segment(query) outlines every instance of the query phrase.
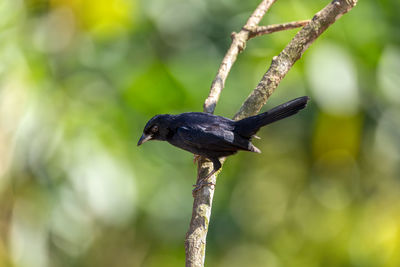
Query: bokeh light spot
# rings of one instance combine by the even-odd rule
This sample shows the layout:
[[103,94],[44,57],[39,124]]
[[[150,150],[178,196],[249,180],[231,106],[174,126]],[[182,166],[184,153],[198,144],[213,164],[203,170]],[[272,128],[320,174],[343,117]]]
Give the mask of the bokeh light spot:
[[324,112],[335,114],[353,114],[357,112],[359,107],[359,98],[357,80],[357,73],[351,56],[339,46],[332,43],[324,43],[317,46],[306,62],[307,71],[306,73],[310,83],[313,95],[312,96]]

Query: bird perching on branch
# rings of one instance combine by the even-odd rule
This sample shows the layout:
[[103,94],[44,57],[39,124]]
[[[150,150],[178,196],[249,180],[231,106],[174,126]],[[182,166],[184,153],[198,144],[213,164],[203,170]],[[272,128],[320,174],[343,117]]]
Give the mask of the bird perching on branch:
[[155,116],[148,121],[138,142],[138,146],[149,140],[157,140],[166,141],[171,144],[194,154],[202,156],[209,159],[213,164],[213,170],[207,175],[206,179],[219,170],[222,166],[219,158],[229,156],[236,153],[240,150],[260,153],[261,151],[250,142],[261,127],[293,115],[306,107],[309,97],[303,96],[280,105],[266,112],[240,120],[236,121],[221,116],[200,112],[189,112],[176,115],[164,114]]

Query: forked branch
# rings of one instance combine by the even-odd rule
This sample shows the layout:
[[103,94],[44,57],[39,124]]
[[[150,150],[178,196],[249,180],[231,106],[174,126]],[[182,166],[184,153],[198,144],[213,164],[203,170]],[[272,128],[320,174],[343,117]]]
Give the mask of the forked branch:
[[[270,67],[257,86],[247,98],[234,118],[236,120],[256,114],[262,107],[284,77],[309,46],[332,24],[356,5],[357,0],[334,0],[314,16],[310,22],[304,21],[305,26],[295,36],[279,55],[274,57]],[[204,112],[213,113],[229,72],[238,55],[245,47],[246,41],[253,37],[265,34],[273,28],[280,28],[275,25],[265,26],[258,26],[259,22],[266,12],[276,0],[263,0],[250,17],[245,25],[239,33],[234,33],[231,45],[222,61],[216,76],[212,84],[209,95],[204,104]],[[206,237],[208,230],[214,192],[214,186],[205,186],[194,194],[194,201],[191,221],[185,240],[186,262],[186,267],[200,267],[204,266],[206,243]],[[205,178],[212,169],[212,163],[203,159],[198,162],[198,181]],[[214,174],[206,181],[213,184],[216,183],[217,174]]]
[[219,68],[216,76],[212,83],[209,95],[205,101],[203,108],[203,111],[209,113],[213,113],[215,109],[217,103],[222,90],[224,88],[226,79],[230,71],[232,66],[236,60],[238,54],[245,49],[245,45],[247,41],[250,37],[251,30],[256,29],[261,20],[265,14],[276,0],[263,0],[251,15],[242,29],[239,33],[231,33],[232,41],[231,45],[223,59]]

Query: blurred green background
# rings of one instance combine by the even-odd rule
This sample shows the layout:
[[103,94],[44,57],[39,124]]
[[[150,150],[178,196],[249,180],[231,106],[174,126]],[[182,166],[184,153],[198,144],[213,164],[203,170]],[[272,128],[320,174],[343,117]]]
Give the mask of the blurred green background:
[[[150,142],[137,149],[136,143],[147,120],[156,114],[200,111],[220,62],[230,43],[230,33],[241,28],[260,0],[0,0],[0,266],[10,267],[113,266],[184,266],[184,239],[191,215],[192,199],[191,191],[196,173],[191,154],[160,142]],[[282,82],[263,110],[302,95],[310,95],[312,100],[308,108],[295,116],[262,129],[255,143],[264,153],[260,154],[242,152],[228,159],[218,180],[208,240],[206,266],[234,266],[305,266],[400,266],[400,2],[396,0],[363,1],[331,27],[307,51]],[[290,30],[251,40],[233,68],[216,109],[216,115],[232,117],[267,69],[273,57],[281,51],[298,30]],[[329,2],[320,0],[304,1],[277,1],[263,20],[262,25],[310,18]]]

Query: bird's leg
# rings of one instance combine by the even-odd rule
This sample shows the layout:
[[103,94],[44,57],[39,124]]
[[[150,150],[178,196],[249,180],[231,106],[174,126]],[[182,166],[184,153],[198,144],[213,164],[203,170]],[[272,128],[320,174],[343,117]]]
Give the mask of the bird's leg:
[[201,179],[199,179],[198,183],[192,186],[195,187],[196,187],[196,188],[200,186],[209,185],[215,185],[214,183],[208,182],[204,182],[213,175],[216,171],[217,170],[214,170],[212,171],[205,177]]
[[198,180],[197,184],[193,185],[195,187],[192,191],[193,194],[198,191],[203,187],[208,185],[211,186],[211,185],[215,186],[215,184],[211,182],[206,182],[210,177],[218,171],[221,167],[222,166],[218,158],[214,159],[210,159],[213,163],[213,170],[205,177],[201,179],[198,179]]
[[195,163],[198,162],[201,157],[200,155],[194,154],[193,164],[197,164]]
[[[204,178],[203,178],[199,180],[199,177],[196,179],[200,181],[196,184],[192,186],[196,188],[192,191],[195,192],[201,189],[203,186],[208,185],[216,185],[212,183],[206,183],[205,180],[207,180],[215,172],[213,169],[213,171]],[[200,160],[201,156],[201,155],[194,154],[193,164],[194,162],[194,164]]]
[[[215,186],[215,184],[211,182],[205,182],[205,181],[208,177],[205,178],[200,180],[197,184],[193,185],[195,187],[192,191],[193,197],[194,195],[194,194],[205,186]],[[216,172],[212,172],[210,176],[214,173]]]

